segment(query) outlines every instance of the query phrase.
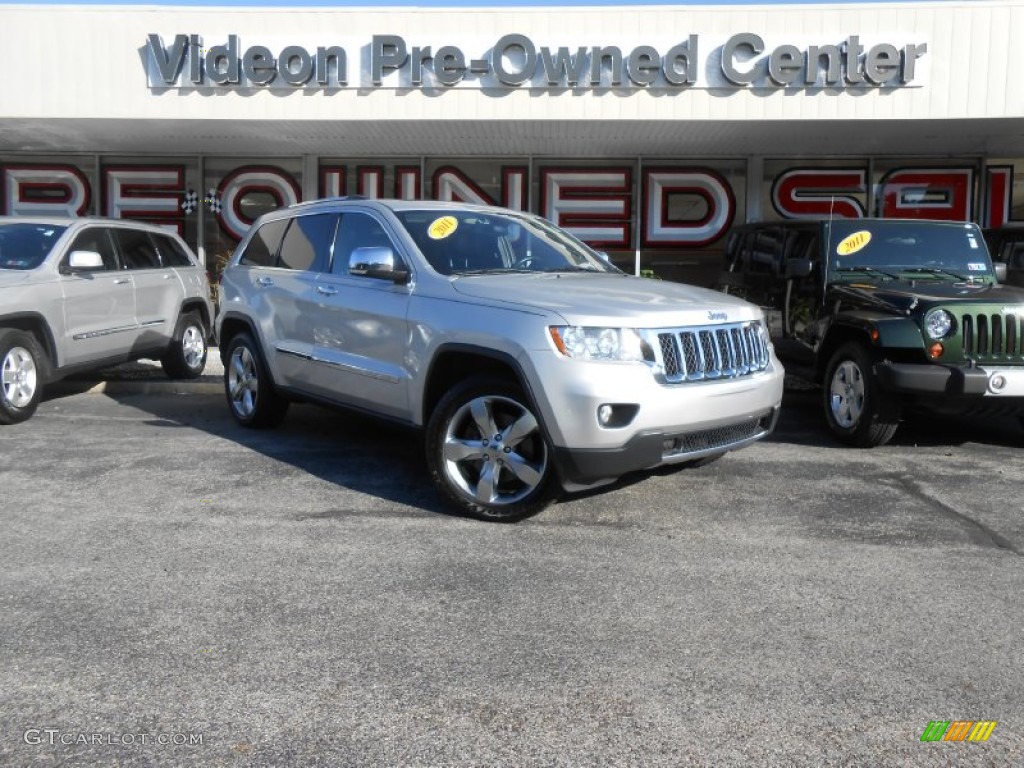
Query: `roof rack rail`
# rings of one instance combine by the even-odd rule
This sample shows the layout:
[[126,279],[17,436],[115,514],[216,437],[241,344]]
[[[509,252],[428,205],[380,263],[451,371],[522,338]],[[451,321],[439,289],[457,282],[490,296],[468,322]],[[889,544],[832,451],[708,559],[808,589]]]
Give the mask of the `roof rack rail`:
[[349,200],[365,200],[370,199],[363,195],[346,195],[344,196],[331,196],[313,199],[296,203],[291,206],[292,208],[324,203]]

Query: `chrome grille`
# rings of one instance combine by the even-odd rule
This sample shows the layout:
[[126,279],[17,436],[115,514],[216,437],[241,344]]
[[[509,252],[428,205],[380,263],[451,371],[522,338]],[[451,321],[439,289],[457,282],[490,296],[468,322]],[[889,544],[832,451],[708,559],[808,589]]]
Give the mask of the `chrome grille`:
[[759,321],[747,323],[673,329],[658,332],[658,345],[661,355],[661,363],[666,380],[671,383],[675,383],[744,376],[763,370],[767,367],[770,359],[768,347]]
[[964,356],[980,362],[1024,362],[1024,318],[1015,314],[965,314],[960,319],[963,343]]

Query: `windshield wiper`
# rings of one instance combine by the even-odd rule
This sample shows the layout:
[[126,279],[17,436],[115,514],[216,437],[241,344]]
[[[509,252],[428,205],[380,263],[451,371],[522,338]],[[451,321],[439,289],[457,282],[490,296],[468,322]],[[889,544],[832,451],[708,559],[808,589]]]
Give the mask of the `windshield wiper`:
[[604,272],[604,270],[588,265],[567,265],[563,266],[546,268],[540,271],[547,273],[566,272]]
[[471,276],[493,274],[523,274],[536,273],[538,270],[522,268],[490,268],[486,269],[458,270],[449,273],[453,276]]
[[907,267],[905,268],[900,268],[900,272],[913,273],[920,273],[940,275],[944,275],[952,277],[959,280],[964,280],[973,279],[945,269],[932,267]]
[[877,269],[869,266],[850,266],[846,267],[837,267],[836,272],[857,272],[871,274],[879,274],[894,280],[899,280],[898,276],[886,271]]

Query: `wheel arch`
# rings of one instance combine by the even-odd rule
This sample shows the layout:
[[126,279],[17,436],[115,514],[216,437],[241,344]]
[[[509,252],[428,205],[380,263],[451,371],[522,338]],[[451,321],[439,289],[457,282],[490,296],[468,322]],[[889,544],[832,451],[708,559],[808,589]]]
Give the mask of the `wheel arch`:
[[240,333],[247,332],[251,334],[256,342],[262,345],[262,338],[255,323],[247,315],[236,312],[227,312],[221,320],[217,339],[219,351],[222,363],[226,363],[227,350],[233,338]]
[[195,297],[184,300],[179,310],[179,317],[194,311],[198,313],[208,338],[212,338],[214,333],[214,317],[211,315],[209,305],[201,298]]
[[424,381],[419,411],[413,414],[416,423],[425,425],[437,404],[446,392],[459,382],[473,376],[488,375],[507,379],[517,385],[535,409],[538,405],[526,376],[517,360],[511,355],[502,351],[465,344],[454,343],[440,346],[432,359]]
[[52,330],[42,314],[35,312],[19,312],[0,317],[0,330],[9,329],[16,329],[32,335],[46,355],[46,375],[48,379],[59,365],[56,342]]

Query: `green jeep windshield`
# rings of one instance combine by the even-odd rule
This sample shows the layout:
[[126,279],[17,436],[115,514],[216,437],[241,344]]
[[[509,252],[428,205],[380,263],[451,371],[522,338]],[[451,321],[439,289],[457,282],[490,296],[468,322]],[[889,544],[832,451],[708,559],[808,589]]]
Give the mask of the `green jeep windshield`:
[[979,228],[971,223],[901,220],[844,220],[826,222],[826,234],[829,280],[876,279],[923,279],[994,282],[992,263]]
[[541,217],[500,212],[435,208],[427,210],[403,210],[395,213],[433,268],[442,275],[524,272],[621,272],[596,251]]
[[29,270],[38,267],[43,261],[65,230],[66,226],[19,222],[0,223],[0,269]]

